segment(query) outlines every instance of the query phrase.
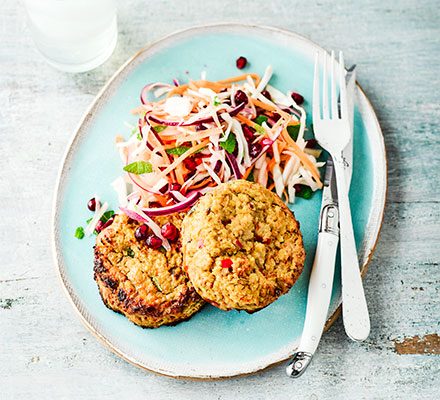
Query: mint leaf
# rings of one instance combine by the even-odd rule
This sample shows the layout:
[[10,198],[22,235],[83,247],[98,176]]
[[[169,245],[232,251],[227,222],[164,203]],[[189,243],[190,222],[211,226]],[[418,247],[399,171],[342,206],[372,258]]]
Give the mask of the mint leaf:
[[74,236],[78,239],[83,239],[85,235],[84,232],[84,228],[80,226],[76,228],[75,234]]
[[167,149],[166,151],[168,154],[175,155],[179,156],[183,154],[191,148],[184,146],[178,146],[178,147],[170,149]]
[[219,145],[223,148],[229,153],[232,154],[234,151],[236,147],[237,142],[235,136],[231,132],[226,140],[227,141],[223,141],[219,142]]
[[288,133],[291,138],[296,141],[298,137],[300,128],[300,125],[289,125],[287,128]]
[[264,115],[261,115],[257,116],[254,120],[255,123],[261,126],[263,122],[267,122],[268,121],[268,117]]
[[254,125],[254,129],[260,134],[263,135],[267,134],[266,133],[265,129],[261,126],[260,126],[257,124],[258,125]]
[[102,216],[100,220],[101,220],[101,222],[105,224],[110,218],[114,216],[115,212],[112,210],[107,210]]
[[312,197],[313,193],[312,189],[310,187],[303,185],[301,185],[301,189],[296,194],[296,196],[301,197],[305,199],[309,199]]
[[160,133],[161,132],[167,128],[167,126],[157,125],[158,126],[154,126],[153,128],[156,133]]
[[252,170],[249,174],[247,178],[246,179],[247,181],[254,182],[255,180],[254,175],[254,171]]
[[150,173],[153,171],[151,163],[144,161],[136,161],[132,163],[127,165],[123,168],[124,171],[138,175],[146,173]]

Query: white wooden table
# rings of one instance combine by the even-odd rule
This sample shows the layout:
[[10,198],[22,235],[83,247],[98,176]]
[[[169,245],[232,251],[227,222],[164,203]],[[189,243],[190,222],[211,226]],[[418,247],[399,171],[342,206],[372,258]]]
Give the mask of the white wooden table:
[[[293,399],[375,398],[386,399],[435,399],[440,394],[440,269],[440,187],[439,183],[440,135],[440,42],[439,3],[435,0],[372,0],[361,2],[341,1],[252,0],[120,1],[119,14],[119,40],[115,53],[105,65],[91,72],[72,75],[53,70],[35,50],[26,28],[23,8],[14,0],[0,0],[0,222],[0,399],[106,398],[115,399]],[[349,63],[358,63],[358,79],[375,106],[384,131],[389,163],[389,186],[388,201],[382,234],[365,282],[366,292],[372,316],[372,333],[367,342],[359,344],[348,341],[339,320],[325,336],[313,364],[300,381],[286,379],[283,365],[248,377],[221,381],[203,382],[181,381],[155,375],[135,368],[103,348],[81,323],[63,293],[54,268],[50,247],[50,210],[57,169],[68,140],[85,109],[105,82],[126,59],[145,44],[173,31],[195,25],[223,21],[246,22],[277,26],[297,31],[328,48],[343,49]]]

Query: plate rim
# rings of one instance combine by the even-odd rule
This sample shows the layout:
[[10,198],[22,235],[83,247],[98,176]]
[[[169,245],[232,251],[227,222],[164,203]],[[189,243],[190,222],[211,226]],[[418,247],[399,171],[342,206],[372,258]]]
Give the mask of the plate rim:
[[[174,37],[178,38],[183,35],[192,33],[196,34],[208,30],[217,30],[222,33],[226,33],[228,29],[236,29],[250,32],[254,30],[269,31],[290,37],[294,39],[303,41],[312,46],[324,50],[322,46],[296,32],[281,28],[256,24],[232,23],[214,23],[195,26],[175,31],[156,40],[143,47],[125,61],[107,81],[91,102],[84,113],[69,140],[59,166],[52,203],[51,222],[51,242],[53,261],[64,292],[87,329],[102,343],[114,353],[131,364],[141,369],[161,375],[178,379],[207,380],[227,379],[233,377],[250,375],[288,360],[290,353],[265,365],[257,365],[252,369],[237,373],[233,372],[220,374],[201,374],[195,375],[190,373],[183,375],[150,367],[132,357],[121,350],[94,327],[75,300],[76,296],[65,275],[65,266],[57,236],[57,225],[59,218],[59,203],[63,180],[67,172],[66,165],[70,155],[75,151],[75,144],[80,137],[88,120],[92,118],[93,112],[99,109],[100,102],[110,86],[128,66],[135,62],[138,57],[151,49],[168,41]],[[380,189],[375,198],[378,202],[373,204],[369,217],[373,214],[373,210],[377,209],[377,217],[372,230],[369,234],[372,238],[371,245],[359,250],[366,252],[365,260],[361,268],[361,274],[364,278],[377,245],[383,223],[388,187],[387,173],[388,169],[388,164],[384,138],[375,110],[362,87],[356,82],[361,101],[365,103],[363,107],[370,110],[372,115],[372,121],[377,132],[378,156],[383,167],[381,183],[374,187]],[[327,331],[340,315],[342,309],[341,302],[326,321],[324,331]]]

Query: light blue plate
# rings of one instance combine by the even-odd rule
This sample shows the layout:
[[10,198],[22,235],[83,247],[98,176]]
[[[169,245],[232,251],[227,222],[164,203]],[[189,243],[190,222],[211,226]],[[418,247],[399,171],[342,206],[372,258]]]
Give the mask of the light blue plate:
[[[107,309],[101,300],[93,276],[93,250],[94,238],[79,240],[74,237],[75,228],[91,217],[85,203],[96,193],[117,209],[117,199],[109,184],[121,174],[121,163],[114,145],[114,135],[130,133],[124,122],[136,123],[129,111],[139,104],[139,92],[145,84],[156,81],[170,82],[173,77],[185,82],[189,77],[198,78],[202,70],[206,70],[208,79],[215,80],[239,74],[234,62],[238,56],[245,55],[250,63],[246,70],[262,73],[268,64],[272,65],[275,73],[271,83],[284,91],[293,90],[302,93],[306,99],[311,100],[312,90],[313,58],[318,46],[295,34],[277,29],[236,25],[220,25],[192,29],[172,35],[143,50],[122,67],[100,93],[87,113],[68,150],[60,173],[54,205],[54,253],[65,288],[86,325],[115,352],[138,366],[171,376],[207,378],[225,377],[253,372],[285,359],[295,350],[302,329],[306,306],[307,285],[316,242],[321,195],[317,193],[308,201],[300,199],[292,207],[301,225],[307,254],[306,267],[301,277],[290,292],[265,309],[252,315],[233,311],[224,312],[208,305],[190,320],[173,327],[163,327],[152,330],[139,328],[122,316]],[[382,218],[386,187],[386,162],[382,135],[373,110],[365,96],[358,87],[355,114],[354,143],[354,172],[350,195],[356,236],[361,264],[365,267],[376,242]],[[340,303],[340,274],[338,265],[329,316],[333,314]],[[310,113],[310,103],[306,103],[306,108]]]

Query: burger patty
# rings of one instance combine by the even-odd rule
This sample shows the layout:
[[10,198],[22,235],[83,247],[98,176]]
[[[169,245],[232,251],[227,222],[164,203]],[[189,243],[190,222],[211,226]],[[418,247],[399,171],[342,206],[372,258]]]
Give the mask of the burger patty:
[[255,312],[265,307],[290,290],[302,272],[305,259],[305,252],[299,225],[293,214],[277,195],[258,184],[242,180],[237,180],[222,184],[201,198],[185,217],[182,224],[182,238],[185,267],[191,282],[204,300],[223,310],[237,309]]
[[[164,325],[172,325],[189,318],[203,306],[204,302],[197,293],[183,270],[183,258],[180,248],[180,238],[173,242],[170,250],[149,248],[144,240],[138,240],[135,236],[135,231],[142,224],[129,218],[125,214],[116,215],[113,223],[99,234],[94,249],[94,277],[104,304],[109,308],[124,315],[135,324],[143,327],[154,328]],[[183,215],[176,214],[170,216],[154,218],[159,227],[171,221],[180,232]]]

